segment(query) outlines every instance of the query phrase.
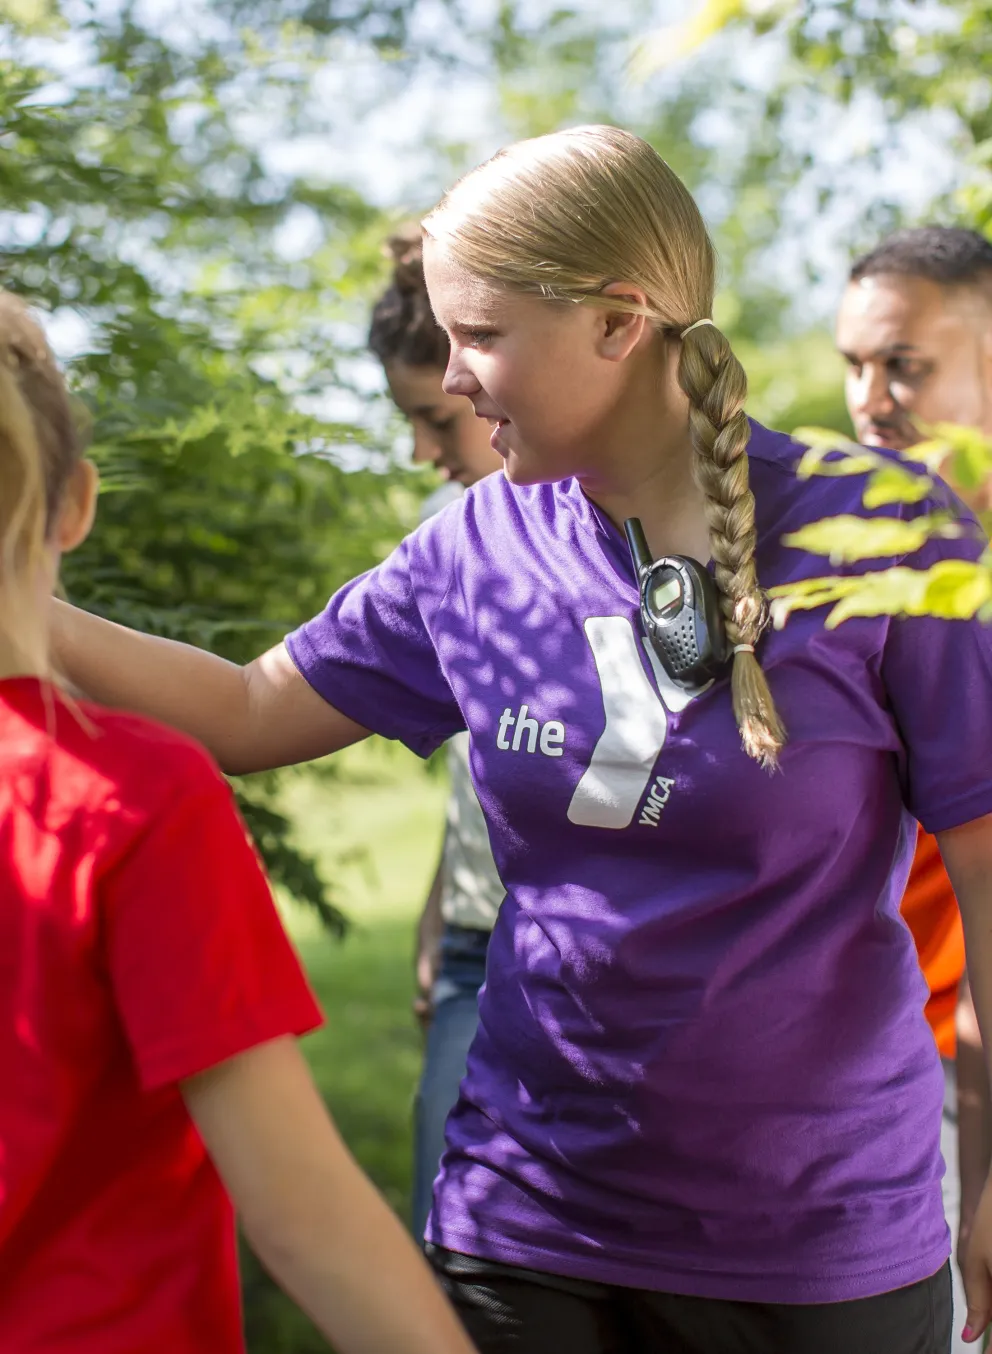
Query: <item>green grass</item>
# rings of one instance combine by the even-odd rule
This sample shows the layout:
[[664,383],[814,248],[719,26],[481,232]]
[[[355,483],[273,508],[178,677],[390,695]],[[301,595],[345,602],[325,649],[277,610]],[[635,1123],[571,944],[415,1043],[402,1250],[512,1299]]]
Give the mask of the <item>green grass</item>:
[[[334,759],[338,775],[333,779],[309,775],[288,778],[284,802],[296,825],[298,842],[317,857],[339,905],[353,924],[343,943],[327,937],[311,915],[280,899],[282,910],[326,1015],[326,1026],[303,1042],[320,1088],[342,1133],[355,1156],[405,1222],[408,1218],[412,1100],[421,1059],[421,1039],[412,1016],[414,926],[436,865],[440,846],[446,788],[443,778],[426,773],[421,762],[401,748],[373,740]],[[251,1354],[315,1354],[328,1348],[314,1330],[248,1257],[245,1266],[246,1323]]]

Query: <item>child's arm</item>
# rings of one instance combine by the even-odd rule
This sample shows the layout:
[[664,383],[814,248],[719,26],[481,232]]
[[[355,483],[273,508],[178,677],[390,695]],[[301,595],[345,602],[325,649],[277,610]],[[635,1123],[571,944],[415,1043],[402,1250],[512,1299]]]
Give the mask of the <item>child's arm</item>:
[[182,1083],[188,1108],[239,1213],[246,1235],[263,1263],[343,1354],[471,1354],[472,1346],[409,1237],[345,1148],[328,1115],[294,1039],[285,1037],[260,1045]]

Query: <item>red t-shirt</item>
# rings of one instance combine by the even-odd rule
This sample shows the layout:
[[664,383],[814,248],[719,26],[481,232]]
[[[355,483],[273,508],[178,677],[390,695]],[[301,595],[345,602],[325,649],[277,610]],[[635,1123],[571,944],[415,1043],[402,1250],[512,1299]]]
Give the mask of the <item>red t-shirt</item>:
[[275,910],[264,876],[223,779],[200,747],[172,731],[133,716],[84,705],[75,713],[34,678],[0,681],[0,1350],[9,1354],[237,1354],[243,1349],[233,1217],[227,1197],[184,1106],[177,1082],[265,1041],[314,1028],[321,1018]]

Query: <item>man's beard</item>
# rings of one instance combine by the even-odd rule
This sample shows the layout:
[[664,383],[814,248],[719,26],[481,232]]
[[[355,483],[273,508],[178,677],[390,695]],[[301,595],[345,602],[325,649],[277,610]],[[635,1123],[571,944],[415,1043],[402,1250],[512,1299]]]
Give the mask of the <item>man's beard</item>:
[[898,404],[891,414],[884,418],[866,418],[861,421],[860,436],[870,432],[882,439],[883,444],[897,450],[905,449],[921,441],[923,436],[915,426],[910,417]]

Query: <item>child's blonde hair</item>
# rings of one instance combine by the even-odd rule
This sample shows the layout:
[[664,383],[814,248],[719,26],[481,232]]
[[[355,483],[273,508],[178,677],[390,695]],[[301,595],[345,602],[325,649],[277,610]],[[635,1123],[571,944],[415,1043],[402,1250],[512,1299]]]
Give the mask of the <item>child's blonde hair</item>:
[[47,655],[31,653],[24,618],[38,602],[29,587],[45,557],[45,545],[66,485],[82,454],[82,443],[64,381],[40,327],[32,320],[24,304],[12,294],[0,291],[0,633],[18,658],[34,670],[48,671]]
[[[712,313],[716,256],[696,204],[679,179],[645,140],[613,127],[587,125],[512,145],[461,179],[423,221],[425,233],[442,242],[460,267],[497,286],[559,302],[579,302],[645,314],[658,332],[681,344],[677,379],[688,400],[695,475],[704,493],[711,547],[729,640],[733,646],[756,645],[768,615],[755,572],[755,507],[748,479],[745,373],[724,335],[711,324],[681,332]],[[746,752],[765,766],[774,766],[786,736],[755,653],[746,646],[733,655],[732,689],[735,714]],[[635,282],[648,297],[645,308],[602,291],[613,281]]]

